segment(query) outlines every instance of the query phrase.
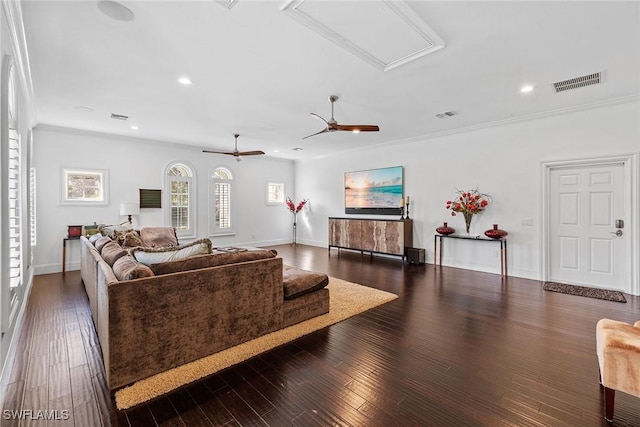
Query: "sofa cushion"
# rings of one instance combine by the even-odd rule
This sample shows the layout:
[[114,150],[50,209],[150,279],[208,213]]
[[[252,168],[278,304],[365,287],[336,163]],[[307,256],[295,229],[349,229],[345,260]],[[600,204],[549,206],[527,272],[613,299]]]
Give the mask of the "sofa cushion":
[[106,236],[102,236],[95,241],[94,245],[98,252],[101,252],[102,248],[108,243],[112,242],[112,240],[110,237]]
[[154,264],[185,259],[195,255],[212,253],[212,244],[209,238],[205,238],[186,245],[173,247],[156,248],[148,247],[138,247],[129,249],[130,254],[138,261],[148,266]]
[[95,243],[99,238],[103,237],[101,233],[97,233],[92,235],[88,238],[88,239],[90,243],[95,244]]
[[269,258],[274,258],[278,253],[274,250],[247,250],[249,251],[230,253],[214,253],[194,256],[181,260],[152,264],[150,267],[155,275],[168,274],[178,272],[205,268],[241,262],[258,260]]
[[140,236],[143,243],[144,241],[144,246],[153,247],[165,247],[178,246],[178,240],[174,228],[170,227],[142,227],[140,230]]
[[113,266],[116,261],[123,256],[127,255],[127,251],[115,242],[111,241],[103,246],[101,252],[100,250],[101,255],[105,262],[111,266]]
[[132,257],[127,255],[120,258],[115,262],[112,268],[115,276],[119,281],[132,280],[145,277],[152,277],[154,275],[150,268],[145,265],[138,262]]
[[284,299],[287,300],[294,299],[298,297],[315,291],[323,288],[328,285],[329,280],[327,275],[323,273],[318,273],[300,269],[285,265],[283,268],[283,283]]

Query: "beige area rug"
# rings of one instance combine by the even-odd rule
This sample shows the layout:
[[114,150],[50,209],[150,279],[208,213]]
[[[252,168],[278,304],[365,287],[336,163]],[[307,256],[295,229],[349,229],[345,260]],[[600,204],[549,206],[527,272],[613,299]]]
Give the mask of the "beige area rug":
[[136,382],[131,385],[116,392],[115,396],[117,408],[121,410],[130,408],[224,369],[242,362],[276,347],[390,301],[396,299],[397,295],[383,291],[330,277],[328,288],[330,292],[330,309],[329,313],[317,317],[255,339],[231,348]]

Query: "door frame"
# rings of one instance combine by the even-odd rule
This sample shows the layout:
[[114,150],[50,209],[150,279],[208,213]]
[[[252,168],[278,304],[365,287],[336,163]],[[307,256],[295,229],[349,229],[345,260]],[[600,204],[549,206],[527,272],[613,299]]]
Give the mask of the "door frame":
[[624,291],[634,295],[640,295],[640,282],[638,273],[640,266],[640,232],[639,227],[640,199],[639,190],[640,186],[638,170],[638,153],[631,153],[612,156],[573,159],[556,161],[541,162],[541,217],[540,240],[541,244],[540,267],[542,281],[547,281],[550,276],[550,254],[549,245],[550,239],[549,232],[550,216],[549,212],[550,206],[550,174],[552,170],[580,166],[600,166],[623,163],[625,176],[624,185],[624,192],[626,200],[630,200],[630,203],[625,203],[625,215],[629,220],[625,227],[625,231],[630,238],[627,249],[627,263],[629,270],[625,276]]

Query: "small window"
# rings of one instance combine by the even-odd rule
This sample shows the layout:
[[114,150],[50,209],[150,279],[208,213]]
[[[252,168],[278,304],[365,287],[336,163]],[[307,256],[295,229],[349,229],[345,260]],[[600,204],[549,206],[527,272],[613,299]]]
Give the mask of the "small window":
[[267,184],[266,205],[280,205],[284,203],[285,196],[284,195],[285,191],[284,190],[284,183],[278,182],[268,182]]
[[103,205],[108,204],[108,190],[107,183],[108,179],[106,170],[75,169],[69,168],[62,168],[61,181],[62,181],[61,198],[61,204],[94,204]]

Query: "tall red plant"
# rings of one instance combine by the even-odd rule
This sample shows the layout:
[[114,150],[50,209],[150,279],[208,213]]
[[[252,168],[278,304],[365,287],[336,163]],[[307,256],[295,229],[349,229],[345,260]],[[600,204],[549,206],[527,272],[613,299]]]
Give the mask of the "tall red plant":
[[307,203],[309,199],[304,199],[299,202],[298,204],[294,203],[292,199],[288,196],[285,203],[289,211],[293,213],[294,214],[296,214],[302,210]]

